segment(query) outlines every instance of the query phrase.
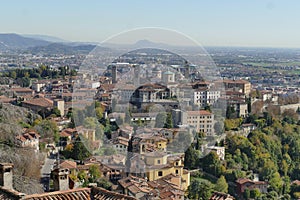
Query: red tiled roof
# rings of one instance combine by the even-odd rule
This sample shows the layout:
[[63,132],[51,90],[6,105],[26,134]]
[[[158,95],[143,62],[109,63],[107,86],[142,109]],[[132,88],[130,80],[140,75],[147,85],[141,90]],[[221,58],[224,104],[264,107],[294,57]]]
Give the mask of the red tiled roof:
[[294,184],[295,184],[299,186],[300,185],[300,181],[298,180],[296,180],[291,183]]
[[63,191],[59,191],[47,193],[39,194],[28,195],[23,199],[28,200],[43,200],[47,199],[56,200],[71,200],[69,199],[76,200],[90,200],[91,198],[90,193],[91,195],[91,189],[89,188],[77,188],[79,189],[75,189]]
[[60,133],[60,137],[70,137],[72,135],[64,131]]
[[53,105],[53,101],[49,100],[51,99],[43,98],[34,98],[36,99],[32,99],[27,101],[22,102],[22,106],[24,104],[43,107],[47,107],[46,108],[54,106]]
[[17,98],[9,98],[2,95],[1,97],[0,95],[0,102],[5,103],[10,103],[17,100],[15,99]]
[[21,199],[22,196],[26,196],[24,195],[26,194],[20,193],[17,191],[5,188],[6,187],[0,187],[0,199],[3,200],[17,200]]
[[77,163],[73,161],[67,160],[63,161],[60,165],[60,168],[69,169],[76,169],[77,167]]
[[206,110],[201,110],[197,111],[187,111],[187,114],[190,115],[198,115],[196,116],[201,115],[211,115],[212,113]]
[[10,90],[14,92],[33,92],[33,90],[28,88],[11,88]]
[[100,96],[105,97],[109,97],[111,95],[107,93],[104,93]]
[[115,192],[109,191],[99,187],[92,187],[92,195],[94,200],[126,200],[137,200],[136,198],[132,197],[122,194],[117,193]]
[[103,84],[99,87],[102,89],[106,91],[112,91],[114,89],[115,85],[116,84]]
[[256,185],[261,185],[268,184],[268,182],[262,181],[253,181],[249,179],[245,178],[241,178],[237,180],[236,179],[236,183],[237,183],[242,185],[249,182]]
[[76,129],[68,128],[63,130],[62,131],[60,134],[61,137],[68,137],[72,135],[73,133],[77,131]]
[[232,196],[228,194],[219,192],[214,192],[210,199],[208,200],[234,200],[236,199]]
[[241,178],[235,181],[239,184],[244,184],[248,182],[253,182],[249,179],[245,178]]
[[25,142],[26,140],[26,138],[21,135],[17,135],[19,136],[16,136],[16,139],[22,141],[20,142]]

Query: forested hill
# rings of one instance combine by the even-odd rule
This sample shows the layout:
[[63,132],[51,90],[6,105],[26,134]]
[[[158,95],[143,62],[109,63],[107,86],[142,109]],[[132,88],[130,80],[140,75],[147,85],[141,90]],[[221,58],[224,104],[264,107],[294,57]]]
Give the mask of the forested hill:
[[[264,118],[259,119],[258,128],[250,133],[247,137],[237,134],[228,134],[225,140],[221,142],[220,146],[224,146],[226,153],[224,161],[220,160],[215,152],[211,152],[208,156],[198,159],[196,146],[189,148],[186,153],[185,160],[186,166],[191,169],[200,168],[205,172],[217,178],[224,176],[227,182],[234,184],[237,179],[242,178],[247,178],[252,179],[254,174],[258,174],[260,180],[267,181],[269,185],[267,194],[261,194],[257,191],[251,193],[253,199],[298,199],[300,196],[300,186],[291,183],[295,180],[300,180],[300,124],[296,118],[286,117],[279,119],[275,117],[274,118],[269,115],[265,115]],[[228,189],[231,194],[235,194],[236,187],[232,187]],[[250,191],[244,193],[246,199],[250,199]],[[192,182],[198,181],[197,177]],[[196,189],[191,187],[190,189]]]

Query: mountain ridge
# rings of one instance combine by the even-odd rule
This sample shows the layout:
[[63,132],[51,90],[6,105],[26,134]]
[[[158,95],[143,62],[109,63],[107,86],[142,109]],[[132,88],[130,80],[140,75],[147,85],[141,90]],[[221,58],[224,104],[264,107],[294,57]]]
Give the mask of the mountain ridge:
[[14,33],[0,33],[0,49],[3,50],[26,49],[24,48],[27,48],[37,46],[44,46],[49,44],[51,43],[47,41],[30,38],[24,37],[18,34]]

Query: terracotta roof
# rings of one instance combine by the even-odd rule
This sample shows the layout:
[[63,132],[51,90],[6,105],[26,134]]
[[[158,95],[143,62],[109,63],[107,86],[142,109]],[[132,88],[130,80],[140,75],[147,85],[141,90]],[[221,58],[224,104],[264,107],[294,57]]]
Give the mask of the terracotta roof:
[[114,89],[115,85],[116,84],[102,84],[100,87],[100,89],[107,91],[112,91]]
[[79,188],[77,189],[67,190],[63,191],[59,191],[47,193],[39,194],[28,195],[23,199],[28,200],[43,200],[47,199],[56,200],[71,200],[69,199],[76,200],[90,200],[91,198],[91,189],[89,188]]
[[16,136],[16,139],[21,141],[24,142],[27,140],[35,140],[33,139],[38,138],[41,136],[33,130],[30,130],[26,129],[23,134]]
[[53,105],[53,101],[49,100],[51,99],[43,98],[34,98],[36,99],[32,99],[27,101],[22,102],[22,106],[24,104],[43,107],[52,107]]
[[10,90],[14,92],[33,92],[33,90],[28,88],[11,88]]
[[136,198],[132,197],[122,194],[120,194],[115,192],[109,191],[99,187],[92,187],[92,195],[94,200],[137,200]]
[[168,199],[174,197],[174,194],[170,191],[166,191],[162,193],[160,193],[159,197],[162,199]]
[[2,187],[0,187],[0,199],[3,200],[17,200],[21,199],[28,200],[79,200],[92,200],[90,199],[99,200],[136,200],[136,198],[125,195],[110,191],[104,189],[99,187],[85,188],[79,188],[70,190],[60,191],[38,194],[27,195],[22,193],[20,193],[14,190],[10,190]]
[[184,195],[184,191],[180,189],[180,187],[172,182],[172,179],[177,178],[181,178],[180,176],[173,174],[171,174],[154,181],[148,181],[148,183],[145,179],[133,176],[130,176],[122,179],[118,181],[121,186],[125,189],[126,187],[131,193],[135,194],[140,193],[144,193],[144,196],[140,199],[147,199],[146,197],[149,195],[153,197],[158,197],[161,199],[168,199],[172,200],[177,199],[182,199]]
[[37,138],[40,138],[40,136],[36,131],[32,130],[27,130],[25,131],[27,132],[23,133],[23,137],[24,137],[30,140]]
[[208,200],[234,200],[236,199],[232,196],[228,194],[219,192],[214,192],[210,199]]
[[76,169],[77,167],[77,163],[73,161],[67,160],[63,161],[60,165],[60,168],[69,169]]
[[241,179],[237,179],[236,182],[239,184],[243,184],[249,182],[253,182],[249,179],[245,178],[239,178]]
[[0,199],[3,200],[17,200],[21,199],[21,197],[25,196],[25,194],[18,192],[14,190],[8,189],[4,187],[0,187]]
[[22,141],[20,142],[25,142],[26,140],[26,138],[21,135],[17,135],[19,136],[16,136],[16,139]]
[[62,131],[60,134],[61,137],[68,137],[72,135],[73,133],[77,131],[76,129],[68,128],[63,130]]
[[264,181],[253,181],[249,179],[245,178],[241,178],[237,180],[236,179],[236,183],[241,184],[241,185],[249,182],[256,185],[261,185],[268,184],[268,182]]
[[128,146],[129,139],[119,136],[120,137],[118,137],[113,140],[113,144],[122,144]]
[[60,137],[70,137],[72,135],[68,133],[64,131],[63,130],[60,134]]
[[294,184],[295,184],[299,186],[300,185],[300,181],[298,180],[296,180],[291,183]]
[[109,97],[111,95],[107,93],[104,93],[100,96],[105,97]]
[[5,96],[1,95],[0,98],[0,102],[5,103],[10,103],[17,100],[15,99],[17,98],[9,98]]
[[206,110],[201,110],[197,111],[187,111],[187,114],[190,115],[198,115],[196,116],[201,115],[212,115],[212,113]]

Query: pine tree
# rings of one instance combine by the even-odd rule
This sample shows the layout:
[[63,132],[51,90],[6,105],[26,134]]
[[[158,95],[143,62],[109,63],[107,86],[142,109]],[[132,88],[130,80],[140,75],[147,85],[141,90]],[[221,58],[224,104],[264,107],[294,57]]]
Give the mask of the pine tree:
[[168,113],[167,115],[166,122],[164,126],[164,128],[173,128],[173,122],[171,113]]
[[228,193],[228,185],[226,180],[224,176],[222,175],[217,181],[216,185],[215,186],[215,190],[220,191],[218,192]]

